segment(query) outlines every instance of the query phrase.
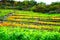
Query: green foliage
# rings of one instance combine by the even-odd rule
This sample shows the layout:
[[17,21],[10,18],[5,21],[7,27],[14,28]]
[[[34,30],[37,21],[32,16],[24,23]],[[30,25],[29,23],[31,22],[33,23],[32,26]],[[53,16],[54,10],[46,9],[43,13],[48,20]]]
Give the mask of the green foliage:
[[31,10],[37,12],[45,12],[46,8],[46,4],[42,2],[37,5],[33,6]]
[[18,1],[19,2],[11,0],[10,1],[6,0],[3,0],[2,5],[0,2],[0,8],[5,9],[16,9],[21,10],[32,11],[36,12],[49,13],[60,13],[60,2],[53,2],[49,5],[46,4],[42,2],[38,3],[34,0],[29,0],[31,1],[27,0],[23,1],[24,2]]
[[60,33],[58,32],[54,32],[44,31],[31,29],[24,28],[16,27],[12,28],[14,27],[0,27],[0,40],[60,40]]

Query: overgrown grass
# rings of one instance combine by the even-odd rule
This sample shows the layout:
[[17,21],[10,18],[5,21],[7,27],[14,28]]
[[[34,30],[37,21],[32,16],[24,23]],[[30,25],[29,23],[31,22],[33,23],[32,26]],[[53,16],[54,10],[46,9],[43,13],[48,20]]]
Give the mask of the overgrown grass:
[[38,30],[33,29],[29,29],[17,27],[8,27],[4,26],[6,27],[0,27],[0,40],[60,40],[60,33],[58,32],[51,31],[53,32],[51,32]]

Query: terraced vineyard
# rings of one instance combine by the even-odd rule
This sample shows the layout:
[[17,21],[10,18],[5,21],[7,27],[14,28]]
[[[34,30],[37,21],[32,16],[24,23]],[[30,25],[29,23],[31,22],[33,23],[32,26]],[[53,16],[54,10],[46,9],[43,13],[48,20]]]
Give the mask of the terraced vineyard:
[[[24,28],[28,28],[39,29],[48,30],[52,30],[56,29],[57,26],[60,26],[60,17],[56,17],[56,16],[53,17],[49,16],[51,17],[38,16],[34,15],[36,16],[33,16],[25,14],[19,14],[15,13],[11,13],[9,14],[5,16],[4,15],[4,19],[2,23],[0,23],[0,26],[19,26]],[[60,29],[59,28],[59,30],[60,30]]]

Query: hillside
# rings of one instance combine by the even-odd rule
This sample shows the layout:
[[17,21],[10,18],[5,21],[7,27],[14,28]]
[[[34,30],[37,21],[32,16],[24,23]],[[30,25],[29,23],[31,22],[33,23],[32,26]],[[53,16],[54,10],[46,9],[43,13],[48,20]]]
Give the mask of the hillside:
[[44,13],[40,13],[29,11],[13,10],[11,8],[10,10],[8,9],[0,9],[0,39],[3,40],[60,40],[60,14],[54,14]]

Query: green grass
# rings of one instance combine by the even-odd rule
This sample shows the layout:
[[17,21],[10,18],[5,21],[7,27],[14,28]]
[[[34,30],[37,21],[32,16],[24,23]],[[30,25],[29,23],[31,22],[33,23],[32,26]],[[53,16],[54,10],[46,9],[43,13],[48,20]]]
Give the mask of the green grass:
[[53,32],[39,30],[31,29],[24,28],[16,27],[10,27],[6,26],[4,27],[0,27],[0,40],[60,40],[60,33],[58,32],[57,32],[51,31]]
[[11,12],[12,12],[12,10],[0,9],[0,16],[2,16],[6,15]]
[[0,16],[3,16],[11,12],[15,12],[17,14],[25,14],[31,16],[39,16],[40,18],[40,16],[44,17],[48,17],[49,15],[49,17],[58,16],[59,18],[60,14],[55,14],[43,13],[38,13],[30,11],[23,11],[10,9],[0,9]]

